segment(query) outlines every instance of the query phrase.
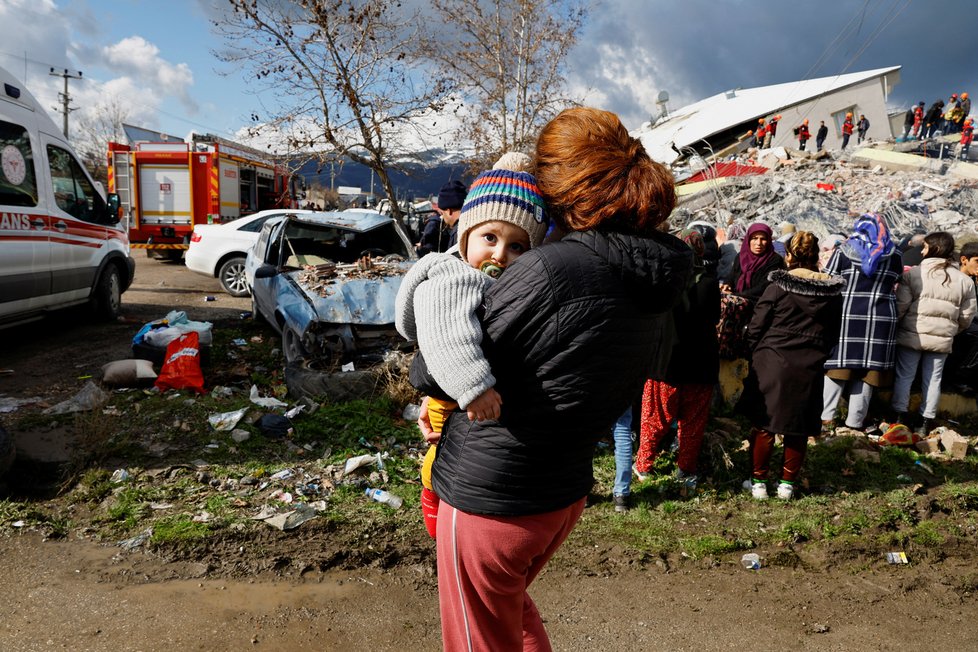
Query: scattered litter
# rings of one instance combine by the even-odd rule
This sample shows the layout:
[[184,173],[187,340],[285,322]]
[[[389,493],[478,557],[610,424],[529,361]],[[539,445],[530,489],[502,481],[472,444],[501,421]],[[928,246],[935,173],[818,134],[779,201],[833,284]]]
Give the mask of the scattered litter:
[[914,465],[921,467],[923,470],[932,475],[935,473],[932,468],[921,460],[916,460]]
[[25,527],[26,523],[26,522],[22,520],[18,520],[14,522],[11,525],[16,528],[20,528]]
[[275,480],[285,480],[293,477],[294,473],[292,469],[284,469],[270,476],[270,479]]
[[232,339],[232,344],[239,347],[246,347],[248,343],[245,339],[241,338],[237,338],[233,340]]
[[363,467],[374,465],[378,459],[373,454],[367,454],[354,457],[347,459],[345,463],[343,475],[348,475]]
[[211,295],[206,295],[203,300],[206,302],[211,302],[216,301],[216,297]]
[[21,398],[17,398],[4,396],[0,396],[0,413],[8,413],[16,411],[20,407],[37,403],[42,401],[41,397]]
[[403,502],[402,498],[385,490],[377,488],[368,488],[365,489],[365,495],[377,502],[384,504],[386,504],[394,509],[398,509],[402,506]]
[[114,483],[119,483],[127,481],[131,476],[129,472],[125,469],[118,469],[110,476],[110,481]]
[[812,625],[811,631],[818,634],[831,632],[831,627],[827,625],[816,623]]
[[343,364],[341,367],[341,371],[344,372],[351,372],[355,370],[355,366],[353,362],[348,362],[350,363]]
[[120,541],[116,544],[126,550],[134,550],[144,545],[149,540],[153,533],[152,527],[131,538]]
[[250,401],[255,404],[269,409],[274,408],[286,407],[288,404],[273,397],[262,397],[260,396],[256,385],[252,385],[250,393]]
[[290,504],[293,502],[293,496],[291,493],[280,490],[275,490],[269,497],[270,499],[279,501],[283,503]]
[[292,429],[290,420],[285,417],[273,414],[265,414],[258,420],[257,425],[264,436],[271,438],[280,438],[284,437],[290,433]]
[[761,559],[757,553],[745,553],[741,559],[741,563],[745,569],[752,570],[757,570],[761,568]]
[[277,529],[283,531],[293,529],[306,522],[318,516],[318,512],[324,510],[318,510],[314,507],[305,503],[298,503],[293,510],[283,513],[276,513],[273,508],[264,507],[260,513],[252,518],[255,520],[260,520]]
[[215,386],[211,391],[212,396],[220,398],[225,398],[230,397],[236,391],[232,388],[224,386]]
[[220,444],[213,442],[205,445],[206,450],[207,449],[218,449],[220,448]]
[[101,389],[92,381],[88,381],[78,393],[73,397],[44,410],[42,414],[49,415],[53,415],[78,412],[83,411],[88,411],[100,406],[108,400],[109,395]]
[[243,429],[235,429],[231,431],[231,439],[237,443],[241,443],[248,440],[250,437],[250,433]]
[[170,503],[152,502],[149,505],[150,508],[154,510],[164,510],[173,508],[174,504]]
[[242,408],[235,411],[210,415],[208,419],[209,424],[217,431],[229,431],[233,430],[239,421],[245,416],[248,408]]
[[416,422],[420,417],[421,408],[420,405],[412,404],[407,404],[402,411],[402,417],[405,421],[412,422]]
[[196,514],[192,517],[192,522],[207,523],[212,519],[212,515],[206,511],[201,511],[200,513]]
[[905,552],[899,551],[901,552],[889,552],[885,554],[886,559],[889,564],[908,564],[909,562],[908,558]]

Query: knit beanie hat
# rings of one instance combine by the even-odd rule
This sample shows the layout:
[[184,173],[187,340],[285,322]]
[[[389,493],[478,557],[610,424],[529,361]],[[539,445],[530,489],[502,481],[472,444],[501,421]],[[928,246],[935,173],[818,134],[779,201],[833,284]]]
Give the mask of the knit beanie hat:
[[437,203],[438,208],[445,210],[452,209],[456,209],[461,208],[465,200],[467,192],[465,186],[461,181],[453,180],[443,185],[439,192]]
[[531,247],[540,246],[549,225],[545,204],[534,176],[528,172],[532,161],[527,155],[514,152],[503,154],[491,170],[480,173],[473,182],[461,210],[458,226],[458,241],[461,254],[465,258],[468,234],[475,226],[491,221],[504,221],[523,229],[529,237]]

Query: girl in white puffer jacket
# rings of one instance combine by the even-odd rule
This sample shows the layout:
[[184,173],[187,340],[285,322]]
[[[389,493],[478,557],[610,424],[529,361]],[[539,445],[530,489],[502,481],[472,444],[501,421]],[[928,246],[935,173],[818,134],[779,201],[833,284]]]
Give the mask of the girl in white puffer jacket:
[[974,282],[952,265],[955,244],[952,235],[944,232],[935,232],[926,236],[921,264],[903,273],[897,291],[897,310],[898,314],[896,374],[892,402],[897,421],[903,423],[908,407],[911,384],[919,365],[922,369],[922,391],[921,414],[923,419],[916,432],[924,436],[929,433],[931,422],[935,417],[941,393],[940,389],[944,363],[951,350],[954,337],[969,326],[978,308]]

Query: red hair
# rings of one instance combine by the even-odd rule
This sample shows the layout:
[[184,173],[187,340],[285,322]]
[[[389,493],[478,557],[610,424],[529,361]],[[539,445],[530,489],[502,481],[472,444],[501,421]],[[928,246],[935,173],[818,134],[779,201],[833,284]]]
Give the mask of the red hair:
[[650,233],[670,215],[677,202],[673,176],[667,168],[651,159],[639,140],[631,137],[614,113],[591,108],[573,108],[562,111],[541,130],[536,147],[536,177],[549,211],[566,230],[577,231],[598,228],[629,233]]

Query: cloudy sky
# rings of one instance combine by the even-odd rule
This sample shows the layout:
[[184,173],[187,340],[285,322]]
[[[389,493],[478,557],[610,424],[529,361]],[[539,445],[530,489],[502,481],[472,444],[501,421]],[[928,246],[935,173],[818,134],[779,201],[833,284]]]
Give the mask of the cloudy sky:
[[[586,98],[587,103],[619,113],[628,129],[635,129],[653,113],[658,92],[668,90],[672,109],[731,88],[746,88],[902,64],[902,81],[891,98],[894,109],[922,100],[929,104],[954,92],[978,90],[978,42],[972,32],[978,20],[973,0],[833,0],[819,3],[790,0],[595,0],[579,44],[567,63],[571,91]],[[242,75],[222,67],[211,52],[221,45],[208,20],[223,0],[0,0],[0,64],[22,79],[47,108],[53,107],[64,80],[48,75],[50,67],[83,72],[83,79],[69,82],[76,119],[107,97],[117,97],[129,110],[131,123],[183,136],[195,129],[232,137],[262,104]]]

